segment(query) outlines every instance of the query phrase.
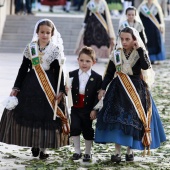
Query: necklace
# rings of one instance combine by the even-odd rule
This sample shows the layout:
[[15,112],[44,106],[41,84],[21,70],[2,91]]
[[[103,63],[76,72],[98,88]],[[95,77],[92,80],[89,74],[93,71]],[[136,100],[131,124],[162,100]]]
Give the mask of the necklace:
[[45,47],[40,47],[39,40],[38,42],[39,50],[40,52],[44,51],[49,44],[49,42],[47,43]]
[[123,51],[125,55],[126,59],[128,59],[129,58],[131,53],[132,53],[133,49],[133,47],[127,54],[126,49],[123,49]]

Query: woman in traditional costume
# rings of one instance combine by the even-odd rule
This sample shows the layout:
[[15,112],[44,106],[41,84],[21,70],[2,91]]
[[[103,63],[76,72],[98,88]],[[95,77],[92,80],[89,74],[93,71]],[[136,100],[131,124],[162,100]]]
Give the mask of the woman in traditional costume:
[[[35,157],[39,156],[40,159],[45,159],[49,156],[46,152],[46,148],[58,148],[67,144],[69,141],[64,141],[62,128],[67,127],[69,131],[69,129],[66,116],[64,115],[65,113],[64,97],[63,92],[65,91],[64,87],[64,83],[63,74],[58,74],[63,71],[60,69],[62,66],[61,62],[64,57],[63,48],[63,43],[60,34],[55,27],[54,23],[50,20],[46,19],[42,19],[37,22],[35,26],[34,33],[31,43],[27,45],[24,51],[23,56],[23,60],[13,87],[10,96],[16,100],[15,95],[18,99],[18,105],[14,108],[8,105],[7,109],[4,110],[1,120],[0,125],[0,141],[9,144],[15,144],[15,145],[32,147],[32,155]],[[57,112],[57,116],[56,118],[55,107],[55,97],[59,105]],[[58,86],[58,93],[57,91]]]
[[[163,127],[157,109],[149,91],[149,87],[153,84],[154,73],[152,69],[150,61],[145,47],[139,35],[138,31],[131,27],[126,27],[120,32],[120,36],[117,43],[116,50],[111,53],[110,60],[108,64],[102,85],[102,88],[99,93],[99,99],[104,96],[103,106],[98,113],[97,118],[96,128],[95,135],[95,143],[115,143],[115,154],[110,157],[113,162],[121,162],[121,145],[127,146],[127,152],[125,158],[126,161],[134,161],[134,154],[132,149],[144,150],[148,149],[148,155],[150,150],[159,147],[161,142],[164,142],[166,139]],[[110,82],[109,88],[107,87]]]
[[98,58],[104,58],[108,57],[114,44],[115,34],[114,36],[114,31],[110,14],[107,4],[105,0],[90,0],[87,5],[87,9],[85,19],[83,25],[83,27],[78,38],[76,48],[76,54],[78,54],[83,45],[92,47],[95,51],[97,59]]
[[163,42],[164,44],[165,34],[165,25],[162,11],[160,6],[157,0],[144,0],[141,4],[138,9],[139,13],[139,15],[145,28],[145,32],[148,40],[147,45],[149,53],[149,56],[152,64],[154,64],[155,61],[158,61],[165,60],[165,48]]
[[147,44],[147,40],[146,35],[144,29],[144,27],[140,18],[138,12],[135,7],[131,6],[129,6],[125,11],[121,18],[119,22],[119,27],[118,31],[119,29],[118,33],[119,32],[124,28],[128,26],[135,28],[139,33],[139,34],[145,45]]

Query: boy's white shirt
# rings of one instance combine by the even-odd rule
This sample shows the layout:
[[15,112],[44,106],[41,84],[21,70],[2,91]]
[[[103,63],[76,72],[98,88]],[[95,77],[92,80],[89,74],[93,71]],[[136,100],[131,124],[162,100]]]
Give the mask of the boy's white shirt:
[[79,78],[79,92],[80,94],[84,94],[85,92],[85,88],[89,78],[91,75],[91,70],[90,68],[87,72],[83,72],[80,68],[78,72]]

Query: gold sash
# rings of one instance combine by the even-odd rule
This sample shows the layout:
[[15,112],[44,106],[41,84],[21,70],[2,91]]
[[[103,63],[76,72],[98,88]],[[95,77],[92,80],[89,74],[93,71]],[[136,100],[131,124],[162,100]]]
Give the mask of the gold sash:
[[[29,44],[29,49],[32,63],[34,71],[35,71],[36,75],[41,87],[44,92],[49,103],[53,111],[54,111],[55,105],[55,93],[53,88],[43,68],[40,63],[40,60],[38,54],[37,42],[33,42]],[[61,118],[62,123],[63,133],[65,134],[69,134],[70,130],[69,123],[67,119],[67,118],[59,107],[57,107],[57,111],[56,115]]]
[[108,34],[109,32],[109,30],[106,22],[100,13],[96,12],[94,12],[94,14],[103,26],[105,29]]
[[158,21],[155,17],[156,16],[151,15],[153,14],[151,13],[146,5],[143,5],[142,8],[145,13],[148,17],[155,25],[158,29],[158,30],[162,31],[160,30],[161,28],[160,27],[160,23]]
[[[127,94],[132,102],[138,115],[138,116],[142,122],[144,127],[145,132],[144,133],[142,140],[142,142],[146,150],[146,146],[148,149],[148,153],[149,155],[150,145],[152,140],[151,137],[151,131],[150,126],[152,114],[152,106],[150,105],[149,109],[146,115],[143,107],[139,96],[131,80],[128,75],[121,72],[117,72],[118,77]],[[145,156],[145,151],[144,154]]]

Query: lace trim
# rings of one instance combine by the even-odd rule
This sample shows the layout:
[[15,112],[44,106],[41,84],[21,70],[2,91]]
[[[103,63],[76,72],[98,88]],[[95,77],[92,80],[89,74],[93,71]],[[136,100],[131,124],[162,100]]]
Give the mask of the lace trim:
[[[121,54],[122,62],[121,70],[126,74],[131,75],[133,75],[132,67],[134,66],[140,57],[139,56],[138,52],[135,50],[134,49],[127,60],[123,51],[124,50],[121,50]],[[110,56],[110,60],[115,64],[114,59],[114,53],[113,50]]]
[[[50,43],[46,48],[41,54],[41,59],[42,63],[41,64],[44,69],[45,70],[49,70],[50,66],[50,65],[55,59],[59,59],[58,60],[62,57],[61,51],[60,53],[60,48],[51,42]],[[28,45],[27,45],[24,51],[23,55],[27,58],[31,60],[31,58]]]

